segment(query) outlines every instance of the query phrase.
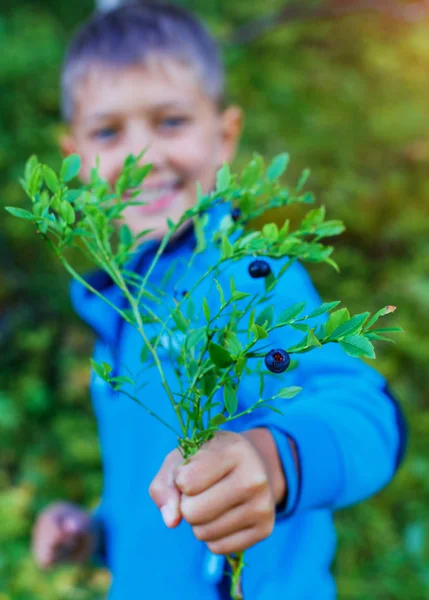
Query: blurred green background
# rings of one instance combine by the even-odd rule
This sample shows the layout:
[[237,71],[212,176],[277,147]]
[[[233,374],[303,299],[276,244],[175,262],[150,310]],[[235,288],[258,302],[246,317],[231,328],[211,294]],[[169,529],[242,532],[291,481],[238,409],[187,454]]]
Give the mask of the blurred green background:
[[[336,242],[340,276],[326,266],[310,269],[324,300],[342,299],[352,311],[375,310],[386,303],[400,307],[388,324],[402,326],[407,333],[396,337],[397,345],[379,345],[377,367],[388,379],[407,413],[411,437],[406,462],[389,488],[367,503],[338,513],[339,550],[335,565],[340,600],[422,600],[429,597],[429,349],[429,18],[408,22],[404,2],[395,18],[375,11],[320,19],[292,18],[249,41],[234,33],[244,24],[274,12],[286,3],[279,1],[176,0],[200,14],[225,43],[225,58],[229,71],[229,98],[245,107],[246,126],[237,167],[243,164],[257,150],[268,159],[286,149],[292,156],[289,178],[294,182],[304,167],[312,168],[309,186],[327,207],[329,217],[343,219],[348,231]],[[92,335],[73,314],[68,301],[68,278],[29,226],[2,212],[0,226],[0,600],[94,600],[103,598],[108,580],[106,571],[63,567],[49,574],[38,571],[30,556],[30,532],[36,513],[52,500],[65,498],[92,508],[97,503],[102,483],[97,435],[87,390]],[[58,82],[60,65],[67,40],[77,24],[94,9],[90,0],[21,2],[3,0],[0,20],[0,183],[1,205],[25,205],[25,197],[18,183],[26,158],[33,153],[56,168],[59,164],[57,141],[61,126],[58,111]],[[317,1],[300,0],[299,10],[319,11]]]

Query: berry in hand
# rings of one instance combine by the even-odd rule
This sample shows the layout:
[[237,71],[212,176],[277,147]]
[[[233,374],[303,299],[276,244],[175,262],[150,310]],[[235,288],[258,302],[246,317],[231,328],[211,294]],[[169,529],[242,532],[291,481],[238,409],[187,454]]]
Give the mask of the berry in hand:
[[276,373],[281,373],[285,371],[288,367],[290,363],[290,356],[285,350],[281,349],[274,349],[267,353],[264,360],[265,364],[269,371]]
[[255,260],[250,264],[248,269],[249,273],[252,278],[266,278],[271,272],[270,265],[266,261],[262,260]]

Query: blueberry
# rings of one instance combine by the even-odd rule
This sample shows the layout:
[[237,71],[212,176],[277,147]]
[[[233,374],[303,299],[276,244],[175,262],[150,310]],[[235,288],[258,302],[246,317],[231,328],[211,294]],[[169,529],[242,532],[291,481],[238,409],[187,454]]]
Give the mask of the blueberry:
[[267,353],[264,360],[265,364],[269,371],[276,373],[281,373],[285,371],[288,367],[290,363],[290,356],[285,350],[281,349],[274,349]]
[[271,270],[270,266],[266,261],[262,260],[255,260],[250,264],[248,269],[249,273],[252,278],[264,278],[271,274]]
[[241,210],[237,207],[231,211],[231,217],[234,222],[238,221],[240,219],[241,215]]

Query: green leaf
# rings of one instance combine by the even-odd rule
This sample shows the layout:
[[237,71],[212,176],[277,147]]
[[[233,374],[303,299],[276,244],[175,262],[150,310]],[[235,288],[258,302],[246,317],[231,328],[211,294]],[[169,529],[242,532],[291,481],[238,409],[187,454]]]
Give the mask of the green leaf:
[[202,304],[203,310],[207,323],[209,323],[211,318],[209,306],[206,298],[204,296]]
[[290,224],[290,220],[288,219],[286,219],[283,224],[281,228],[280,227],[279,236],[282,240],[283,239],[286,237],[289,232]]
[[333,301],[335,302],[324,303],[317,308],[308,315],[308,318],[313,318],[321,315],[331,311],[334,308],[339,305],[341,301]]
[[213,365],[210,371],[206,371],[201,378],[201,387],[203,394],[209,397],[212,393],[216,386],[217,382],[217,377]]
[[111,372],[112,368],[111,366],[106,363],[98,363],[93,359],[91,359],[91,364],[92,368],[98,376],[104,380],[109,380],[109,372]]
[[291,322],[298,317],[304,308],[306,303],[302,302],[293,305],[281,312],[277,320],[277,324],[287,324]]
[[176,307],[171,313],[171,317],[172,317],[178,329],[183,332],[186,333],[189,326],[189,323],[185,318],[182,312],[181,312],[180,308]]
[[56,193],[59,189],[59,183],[58,178],[56,174],[53,169],[46,165],[43,165],[43,175],[45,182],[47,186],[51,192]]
[[240,379],[246,364],[247,360],[247,359],[244,355],[237,360],[235,367],[235,372]]
[[265,403],[260,405],[262,407],[267,408],[272,411],[280,415],[284,416],[284,413],[277,408],[271,405]]
[[225,305],[225,299],[223,290],[220,284],[217,280],[214,280],[216,286],[219,293],[221,305],[222,309]]
[[267,176],[268,180],[273,181],[277,180],[285,171],[289,160],[289,154],[283,153],[274,158],[267,170]]
[[289,386],[291,387],[286,387],[281,389],[280,392],[275,395],[274,398],[279,398],[290,399],[297,395],[300,391],[301,392],[302,388],[297,386]]
[[81,161],[80,156],[76,154],[73,154],[66,157],[63,162],[61,168],[60,176],[63,182],[67,182],[71,180],[78,175],[81,167]]
[[217,173],[216,180],[216,192],[221,193],[228,189],[230,185],[231,179],[230,167],[226,162],[222,167]]
[[238,247],[241,249],[245,249],[249,247],[254,240],[260,238],[260,232],[258,231],[253,231],[249,233],[240,238],[238,242]]
[[185,344],[186,348],[189,349],[194,348],[198,343],[204,339],[206,339],[206,327],[202,327],[193,331],[187,336]]
[[236,391],[230,382],[227,381],[224,386],[223,394],[224,404],[230,416],[234,415],[237,410],[238,406],[238,400],[237,396]]
[[251,326],[251,330],[254,334],[256,339],[258,340],[260,339],[264,339],[268,337],[268,334],[263,327],[255,323]]
[[347,308],[342,308],[332,313],[329,318],[326,324],[326,335],[329,337],[335,329],[350,319],[350,315]]
[[364,336],[365,337],[371,340],[376,340],[388,342],[395,344],[396,344],[395,340],[392,339],[381,335],[372,331],[365,333]]
[[352,335],[358,333],[361,329],[363,325],[368,318],[370,314],[369,312],[365,312],[352,317],[347,321],[338,326],[331,334],[329,337],[332,339],[338,339],[346,336],[347,335]]
[[135,383],[131,378],[124,376],[118,376],[110,379],[110,383],[121,384],[128,384],[135,385]]
[[38,161],[38,157],[36,155],[32,155],[26,162],[24,169],[24,175],[26,182],[30,179],[37,167],[41,167]]
[[249,316],[248,329],[250,330],[252,327],[254,323],[255,316],[256,310],[254,309],[253,308]]
[[208,216],[205,212],[201,217],[195,216],[193,220],[194,224],[194,230],[197,242],[196,253],[200,253],[204,251],[207,245],[205,234],[205,228],[208,221]]
[[136,168],[132,173],[130,179],[130,188],[134,188],[142,186],[143,181],[152,170],[152,164],[145,164],[140,167]]
[[264,237],[270,242],[274,242],[278,239],[279,235],[279,231],[277,225],[274,223],[268,223],[263,226],[262,231]]
[[233,247],[230,242],[227,236],[223,236],[222,239],[221,244],[222,258],[226,258],[225,259],[229,258],[234,255]]
[[24,219],[27,220],[34,220],[33,214],[27,210],[15,207],[5,207],[5,210],[14,216],[18,218]]
[[302,191],[302,190],[306,183],[308,179],[310,174],[310,170],[308,169],[304,169],[303,171],[296,187],[296,191],[298,192]]
[[307,346],[310,347],[321,347],[322,345],[319,340],[315,335],[313,330],[309,330],[307,336]]
[[78,227],[75,228],[77,229],[73,229],[73,235],[76,237],[88,237],[92,239],[94,239],[94,236],[89,231],[85,231],[85,229],[81,229]]
[[250,294],[248,293],[236,291],[234,291],[232,295],[232,299],[234,302],[238,302],[237,301],[245,298],[250,296]]
[[262,326],[267,322],[269,327],[270,326],[271,326],[273,321],[274,315],[274,305],[269,305],[261,311],[261,313],[256,317],[255,322],[257,324],[261,326]]
[[384,307],[377,312],[375,314],[370,320],[366,326],[366,330],[367,330],[381,317],[394,312],[397,308],[394,306],[389,305]]
[[63,197],[69,202],[71,203],[75,203],[82,195],[82,190],[80,189],[70,189],[68,190],[67,190]]
[[226,416],[221,413],[220,413],[211,418],[209,422],[209,427],[217,427],[225,423],[228,419]]
[[209,354],[212,361],[215,365],[219,367],[224,368],[231,365],[234,361],[232,357],[227,350],[223,347],[213,342],[210,342],[208,350],[209,350]]
[[148,346],[144,344],[140,353],[140,361],[143,365],[144,364],[148,361],[150,356],[150,352]]
[[301,229],[311,229],[312,227],[320,225],[324,221],[326,212],[325,207],[321,205],[321,207],[309,211],[302,221],[301,225]]
[[352,335],[345,338],[339,342],[340,346],[344,349],[346,353],[353,357],[359,357],[363,356],[367,358],[375,359],[375,353],[374,348],[371,342],[365,337],[357,335]]
[[120,227],[119,232],[119,238],[122,244],[126,246],[132,246],[134,242],[133,236],[130,229],[129,228],[126,224],[124,224]]
[[186,301],[186,315],[189,320],[192,321],[194,317],[195,313],[195,305],[191,295],[188,294]]
[[344,232],[345,228],[344,224],[338,220],[332,220],[321,224],[315,228],[314,233],[321,238],[324,237],[328,237],[335,236],[339,235]]
[[225,340],[228,347],[234,355],[237,355],[241,353],[243,348],[241,343],[237,336],[234,332],[231,331],[227,331],[225,336]]
[[61,203],[60,208],[60,212],[59,210],[61,216],[68,225],[74,224],[75,220],[75,213],[73,208],[70,203],[69,203],[65,200],[64,199]]
[[39,163],[34,169],[28,179],[27,190],[31,197],[34,197],[40,190],[42,183],[43,179],[42,172],[42,168]]
[[294,322],[289,324],[292,328],[303,332],[308,332],[310,326],[303,323]]
[[245,168],[241,176],[240,181],[241,186],[246,189],[250,189],[254,187],[262,177],[263,169],[263,159],[259,156],[255,156]]

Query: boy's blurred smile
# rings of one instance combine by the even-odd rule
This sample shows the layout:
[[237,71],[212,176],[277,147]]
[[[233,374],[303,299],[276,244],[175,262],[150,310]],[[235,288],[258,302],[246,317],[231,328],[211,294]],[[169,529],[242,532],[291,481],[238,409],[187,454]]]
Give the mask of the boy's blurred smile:
[[152,170],[144,182],[141,193],[133,200],[147,202],[146,206],[130,206],[123,212],[124,220],[134,233],[153,228],[150,237],[159,238],[167,232],[166,217],[176,221],[196,200],[196,182],[200,182],[204,193],[208,193],[214,184],[217,169],[224,163],[233,161],[241,126],[241,111],[234,106],[220,112],[213,101],[203,92],[193,69],[169,58],[154,57],[146,64],[113,69],[96,63],[75,91],[75,109],[70,134],[63,139],[62,147],[65,153],[77,152],[82,158],[81,178],[87,182],[98,155],[100,162],[100,173],[112,186],[120,174],[124,159],[131,153],[137,155],[145,149],[142,162],[152,164]]

